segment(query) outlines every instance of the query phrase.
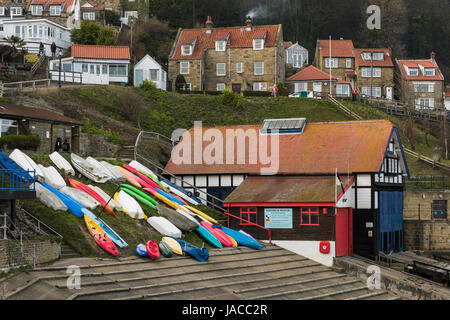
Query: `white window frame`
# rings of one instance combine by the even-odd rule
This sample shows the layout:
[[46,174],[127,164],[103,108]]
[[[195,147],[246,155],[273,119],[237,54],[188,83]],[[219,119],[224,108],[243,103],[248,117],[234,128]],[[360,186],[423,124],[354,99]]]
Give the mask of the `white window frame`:
[[254,39],[253,40],[253,50],[263,50],[264,48],[264,41],[265,43],[264,39],[260,38],[256,38]]
[[42,5],[31,5],[31,14],[34,15],[38,16],[42,16],[43,10],[43,9]]
[[[161,80],[158,78],[160,78],[159,73],[159,69],[149,69],[149,79],[154,82]],[[155,72],[156,70],[156,78],[152,78],[152,71]]]
[[253,91],[267,91],[267,83],[265,82],[254,82],[253,85]]
[[372,73],[371,71],[373,68],[373,77],[377,77],[377,78],[381,77],[381,68],[377,67],[376,68],[366,67],[362,67],[361,70],[361,77],[368,77],[368,78],[372,77]]
[[[350,94],[350,86],[347,84],[337,84],[336,87],[336,94],[338,95],[342,95],[349,96]],[[343,90],[344,89],[346,90]]]
[[372,59],[372,57],[371,52],[363,52],[362,55],[363,60],[367,61]]
[[[417,98],[416,101],[416,109],[434,109],[435,104],[434,103],[434,98]],[[418,107],[420,108],[417,108]]]
[[[419,93],[434,93],[434,83],[422,83],[418,82],[420,83],[413,83],[414,85],[414,92]],[[426,86],[426,89],[424,89],[424,86]]]
[[[254,75],[264,75],[264,62],[262,61],[258,61],[254,62]],[[258,65],[259,63],[260,65],[260,66]]]
[[216,76],[225,76],[226,74],[226,63],[216,63]]
[[190,72],[190,65],[189,61],[181,61],[180,64],[180,74],[184,75],[188,75]]
[[373,55],[372,60],[377,61],[383,61],[384,59],[384,53],[382,52],[373,52]]
[[[381,87],[372,87],[372,93],[372,97],[381,97]],[[371,87],[362,87],[361,90],[362,95],[367,96],[371,96],[370,93],[370,89]]]
[[82,20],[88,20],[95,21],[95,12],[83,12],[82,18],[84,19]]
[[60,16],[61,14],[61,5],[50,5],[50,6],[49,10],[50,16]]
[[226,50],[226,41],[224,40],[216,40],[215,44],[215,48],[217,52],[218,51],[222,52]]
[[302,82],[295,82],[294,85],[294,89],[295,93],[300,92],[308,91],[308,82],[304,81]]
[[181,48],[181,54],[184,55],[192,55],[193,50],[192,49],[193,46],[190,44],[183,44]]
[[12,17],[13,16],[21,16],[22,14],[22,8],[20,7],[11,7],[10,12]]
[[[435,69],[433,68],[424,68],[424,76],[428,76],[426,77],[431,76],[429,77],[435,76]],[[430,72],[431,70],[431,74],[427,74],[427,72]]]
[[129,17],[132,17],[137,19],[138,17],[138,11],[125,11],[124,13],[124,17],[128,20]]
[[[419,69],[417,68],[409,68],[408,72],[408,76],[419,76]],[[413,73],[412,75],[412,71],[415,71],[414,75]]]
[[0,7],[0,16],[4,16],[5,14],[5,7]]
[[348,69],[352,68],[352,59],[350,58],[346,58],[346,68]]
[[236,73],[243,73],[243,62],[237,62],[236,65]]
[[328,68],[338,68],[338,58],[325,58],[325,67]]
[[226,84],[224,83],[217,83],[216,86],[216,91],[222,91],[226,89]]

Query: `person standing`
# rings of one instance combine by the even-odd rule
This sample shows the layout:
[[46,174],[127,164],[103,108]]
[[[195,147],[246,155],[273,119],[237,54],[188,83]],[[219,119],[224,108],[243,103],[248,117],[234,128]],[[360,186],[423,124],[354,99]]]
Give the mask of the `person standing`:
[[56,55],[56,46],[55,42],[52,42],[51,47],[52,59],[54,59]]
[[61,150],[62,144],[62,140],[59,136],[56,140],[55,147],[55,151],[59,152],[60,148]]
[[41,41],[39,47],[39,55],[45,54],[44,53],[44,45]]
[[65,152],[70,152],[70,145],[67,139],[65,139],[64,143],[62,145],[62,151]]
[[355,101],[357,97],[358,93],[358,91],[356,87],[353,91],[352,100],[353,101]]

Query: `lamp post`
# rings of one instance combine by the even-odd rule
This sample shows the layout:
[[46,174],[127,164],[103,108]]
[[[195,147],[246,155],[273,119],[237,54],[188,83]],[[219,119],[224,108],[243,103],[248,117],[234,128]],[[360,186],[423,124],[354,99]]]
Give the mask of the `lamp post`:
[[58,85],[60,89],[61,87],[61,73],[62,65],[61,61],[62,57],[62,50],[60,50],[58,55],[59,57],[59,83]]

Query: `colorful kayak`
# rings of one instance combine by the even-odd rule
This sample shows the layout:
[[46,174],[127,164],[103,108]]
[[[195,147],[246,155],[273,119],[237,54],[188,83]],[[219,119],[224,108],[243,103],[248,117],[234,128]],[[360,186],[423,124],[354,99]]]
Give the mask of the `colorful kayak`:
[[213,218],[199,210],[188,205],[186,205],[185,208],[186,208],[200,216],[204,218],[210,222],[214,224],[219,224],[219,222]]
[[147,218],[138,202],[131,196],[124,191],[122,190],[119,192],[114,194],[114,200],[120,204],[122,208],[123,213],[124,212],[131,217],[137,219],[147,219]]
[[168,191],[164,185],[156,178],[142,170],[137,170],[141,173],[151,179],[159,185],[162,190],[167,192]]
[[158,202],[152,198],[146,193],[139,189],[127,184],[123,184],[122,183],[121,188],[126,188],[141,196],[150,202],[155,206],[158,205]]
[[212,225],[213,228],[219,228],[226,234],[234,238],[239,245],[245,246],[256,249],[263,249],[263,246],[251,236],[240,231],[238,231],[222,226]]
[[140,256],[147,256],[147,250],[145,245],[141,243],[142,244],[138,244],[136,248],[136,253]]
[[81,210],[85,216],[86,215],[87,215],[97,223],[108,235],[115,244],[121,248],[128,247],[128,246],[127,242],[108,225],[102,220],[94,214],[89,210],[85,208],[82,208]]
[[129,166],[133,167],[135,169],[145,173],[151,178],[156,181],[157,179],[158,181],[157,175],[151,170],[142,164],[135,160],[132,160],[129,164]]
[[174,239],[170,237],[166,237],[166,235],[164,238],[163,236],[161,241],[165,242],[170,248],[172,251],[174,253],[178,255],[183,255],[183,252],[181,247],[179,243]]
[[173,183],[166,179],[162,179],[161,182],[167,189],[173,193],[178,195],[184,199],[192,204],[197,205],[201,204],[201,200],[193,195],[192,192],[187,191],[181,187]]
[[203,238],[212,245],[218,248],[223,248],[223,246],[221,242],[214,236],[214,234],[209,231],[204,227],[201,225],[199,225],[198,229],[195,230],[195,232],[201,236]]
[[101,229],[99,225],[92,219],[87,215],[84,215],[84,219],[87,227],[90,233],[94,238],[98,245],[103,249],[109,253],[115,256],[119,255],[118,254],[118,251],[112,240],[109,237],[103,229]]
[[156,207],[153,203],[149,201],[145,198],[136,193],[129,189],[125,188],[122,188],[120,189],[136,199],[137,200],[143,204],[148,206],[151,208],[156,209]]
[[81,190],[85,192],[99,202],[103,209],[105,211],[109,213],[114,216],[115,216],[115,214],[112,208],[108,205],[107,204],[103,197],[102,197],[95,191],[86,185],[76,180],[70,178],[66,178],[71,186],[77,189]]
[[125,177],[126,180],[132,185],[138,188],[140,188],[142,187],[140,183],[137,180],[135,175],[123,168],[119,166],[115,166],[116,168],[122,172]]
[[43,182],[42,181],[42,186],[43,186],[53,193],[65,204],[72,214],[73,214],[78,217],[83,218],[84,214],[82,210],[85,207],[83,206],[78,202],[69,196]]
[[149,256],[152,260],[155,260],[160,258],[160,253],[158,245],[154,240],[149,240],[146,244],[146,249]]
[[172,238],[175,240],[179,243],[184,253],[188,255],[201,262],[205,262],[207,261],[209,257],[209,253],[207,248],[200,248],[190,243],[183,240],[176,238]]
[[212,228],[212,224],[209,222],[205,221],[201,221],[200,224],[213,234],[221,243],[224,246],[228,247],[232,247],[233,245],[233,243],[228,235],[227,235],[219,229],[217,228]]
[[160,241],[158,245],[160,253],[165,257],[168,258],[172,257],[173,253],[171,248],[170,247],[166,242],[162,241]]
[[141,179],[147,183],[151,186],[156,189],[158,189],[162,190],[162,188],[154,181],[145,175],[138,171],[133,172]]

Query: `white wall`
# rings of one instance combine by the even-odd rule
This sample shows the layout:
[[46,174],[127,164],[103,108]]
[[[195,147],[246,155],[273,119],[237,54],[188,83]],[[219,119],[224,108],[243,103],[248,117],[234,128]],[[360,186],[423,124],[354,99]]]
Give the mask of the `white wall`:
[[320,253],[319,249],[320,241],[292,241],[276,240],[272,240],[272,243],[287,250],[295,253],[315,261],[326,266],[331,267],[333,264],[333,259],[335,256],[335,242],[330,240],[330,252],[327,254]]
[[162,90],[166,90],[167,86],[167,74],[157,62],[147,54],[135,65],[134,70],[134,86],[139,86],[136,82],[136,70],[142,70],[143,80],[150,80],[150,69],[156,69],[158,74],[158,80],[154,81],[152,80],[157,88]]

